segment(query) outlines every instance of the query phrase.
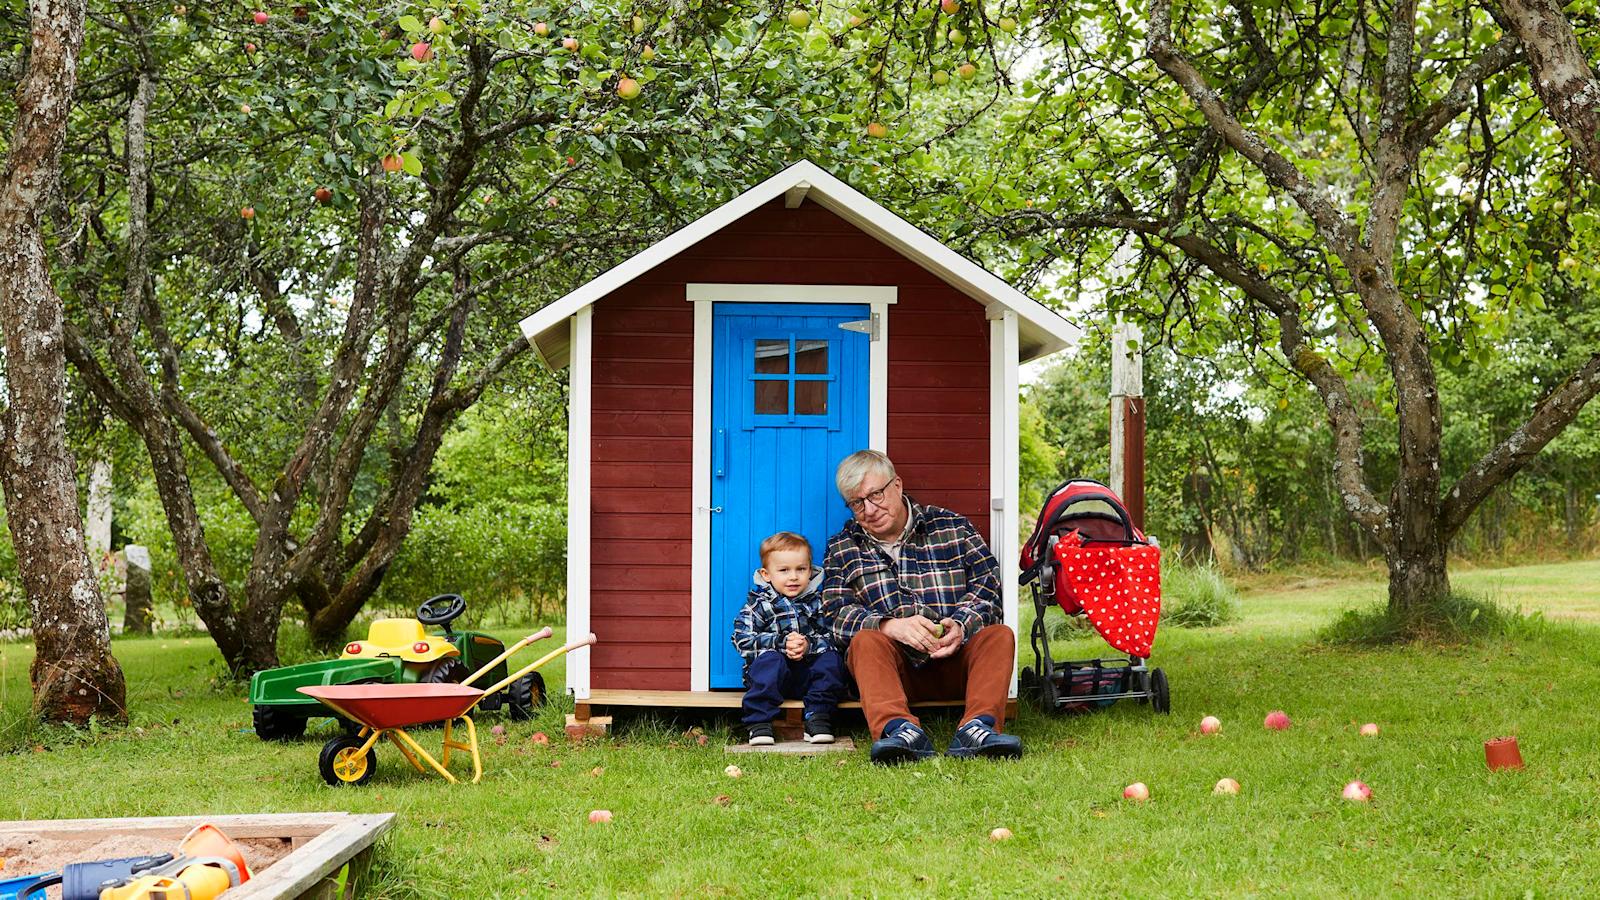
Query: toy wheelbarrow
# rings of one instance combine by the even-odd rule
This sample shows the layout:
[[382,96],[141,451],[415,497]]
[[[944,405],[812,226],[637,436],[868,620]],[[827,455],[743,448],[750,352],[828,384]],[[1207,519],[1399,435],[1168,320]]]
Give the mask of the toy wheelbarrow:
[[[552,629],[546,628],[517,642],[461,683],[363,684],[299,687],[300,692],[314,698],[361,726],[359,734],[335,737],[324,745],[319,756],[319,771],[326,782],[334,786],[365,784],[376,770],[375,744],[387,738],[419,773],[428,771],[424,764],[453,784],[458,780],[449,770],[452,749],[471,754],[474,784],[481,780],[482,768],[475,726],[468,714],[480,701],[564,654],[597,642],[593,634],[558,648],[486,689],[472,688],[471,683],[526,646],[552,636]],[[444,721],[442,752],[437,761],[404,729]],[[457,736],[462,728],[467,735],[464,743]]]

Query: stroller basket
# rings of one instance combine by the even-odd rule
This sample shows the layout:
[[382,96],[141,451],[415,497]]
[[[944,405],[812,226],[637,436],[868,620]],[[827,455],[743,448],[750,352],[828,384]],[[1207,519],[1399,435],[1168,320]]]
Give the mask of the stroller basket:
[[[1119,497],[1104,484],[1088,479],[1073,479],[1056,488],[1045,503],[1034,530],[1021,552],[1022,583],[1030,586],[1036,612],[1029,638],[1036,664],[1020,672],[1020,688],[1047,711],[1108,706],[1120,699],[1148,700],[1158,713],[1170,711],[1170,695],[1164,671],[1147,667],[1160,613],[1159,547],[1136,527]],[[1108,643],[1127,657],[1086,660],[1055,660],[1050,653],[1046,611],[1057,605],[1069,616],[1084,616]]]

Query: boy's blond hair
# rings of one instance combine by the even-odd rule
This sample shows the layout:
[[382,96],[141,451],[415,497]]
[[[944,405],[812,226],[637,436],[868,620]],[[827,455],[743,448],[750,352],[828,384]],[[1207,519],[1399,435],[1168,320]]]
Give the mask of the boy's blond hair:
[[809,560],[812,556],[812,548],[809,542],[804,536],[789,531],[781,531],[770,536],[761,543],[759,551],[762,567],[766,567],[768,557],[771,553],[781,551],[805,551]]

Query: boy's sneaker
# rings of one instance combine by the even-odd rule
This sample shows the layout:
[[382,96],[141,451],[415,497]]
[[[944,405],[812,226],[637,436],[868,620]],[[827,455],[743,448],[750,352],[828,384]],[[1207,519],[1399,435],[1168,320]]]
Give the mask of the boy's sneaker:
[[980,756],[991,758],[1020,758],[1023,753],[1023,746],[1020,738],[995,731],[993,718],[989,716],[979,716],[962,725],[956,732],[946,752],[950,757],[969,758]]
[[753,746],[773,745],[775,741],[774,730],[770,722],[755,723],[749,726],[749,744]]
[[885,727],[884,736],[871,745],[870,754],[871,762],[888,765],[925,759],[934,755],[935,751],[932,743],[924,731],[917,725],[905,719],[894,719]]
[[835,742],[831,721],[828,716],[819,714],[806,719],[804,725],[804,738],[806,742],[817,744],[830,744]]

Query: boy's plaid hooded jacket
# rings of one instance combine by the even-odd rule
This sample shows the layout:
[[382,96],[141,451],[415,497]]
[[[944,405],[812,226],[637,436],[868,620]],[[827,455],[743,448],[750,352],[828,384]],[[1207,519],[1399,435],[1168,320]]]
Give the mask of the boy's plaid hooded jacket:
[[735,620],[732,638],[733,645],[749,665],[761,652],[770,651],[782,652],[788,633],[798,632],[806,638],[809,645],[804,658],[813,658],[826,650],[833,649],[828,621],[822,616],[820,587],[823,574],[818,570],[802,593],[793,600],[780,594],[767,581],[756,575],[753,579],[755,585]]

